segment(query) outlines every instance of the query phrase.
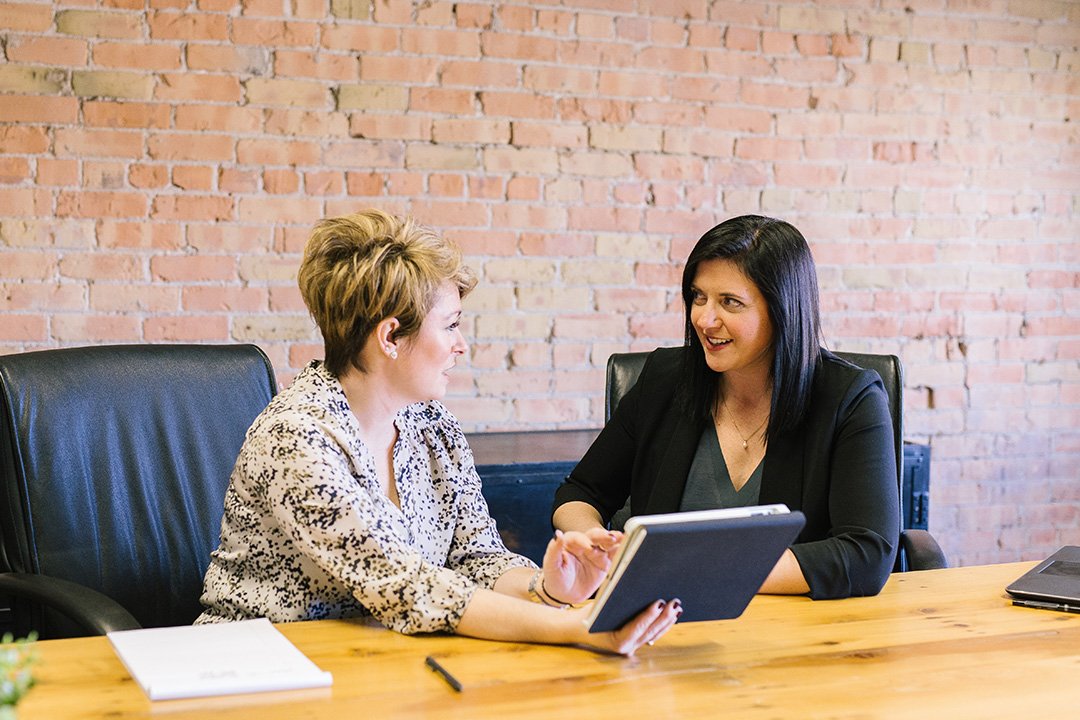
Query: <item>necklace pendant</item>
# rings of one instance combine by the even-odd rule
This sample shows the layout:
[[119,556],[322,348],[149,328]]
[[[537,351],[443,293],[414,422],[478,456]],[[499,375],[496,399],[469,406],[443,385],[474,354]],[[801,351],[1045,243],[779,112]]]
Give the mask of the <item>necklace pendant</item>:
[[743,443],[742,443],[744,450],[747,450],[748,448],[748,442],[747,440],[743,440]]

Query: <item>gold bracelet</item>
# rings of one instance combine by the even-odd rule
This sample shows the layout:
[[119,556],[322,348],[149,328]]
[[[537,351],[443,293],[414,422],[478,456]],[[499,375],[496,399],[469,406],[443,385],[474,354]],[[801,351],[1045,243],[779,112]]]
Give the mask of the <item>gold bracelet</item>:
[[542,604],[546,606],[561,609],[566,609],[570,605],[549,602],[550,596],[546,597],[546,589],[542,592],[536,588],[539,580],[543,589],[543,583],[542,578],[543,570],[541,569],[535,572],[528,585],[528,594],[530,599],[534,602]]

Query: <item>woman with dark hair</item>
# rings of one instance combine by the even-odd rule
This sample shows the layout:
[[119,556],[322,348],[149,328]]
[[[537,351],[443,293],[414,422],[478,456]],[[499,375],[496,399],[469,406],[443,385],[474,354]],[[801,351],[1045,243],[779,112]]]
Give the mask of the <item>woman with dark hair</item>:
[[660,349],[650,354],[634,387],[629,390],[596,441],[556,493],[552,522],[561,530],[585,531],[606,526],[629,499],[630,515],[780,503],[805,514],[807,522],[795,544],[785,552],[760,590],[769,593],[808,594],[815,599],[877,594],[894,564],[900,525],[892,424],[885,390],[877,374],[852,365],[821,348],[816,269],[803,234],[787,222],[751,214],[727,220],[704,234],[690,253],[683,273],[682,294],[685,307],[685,346]]

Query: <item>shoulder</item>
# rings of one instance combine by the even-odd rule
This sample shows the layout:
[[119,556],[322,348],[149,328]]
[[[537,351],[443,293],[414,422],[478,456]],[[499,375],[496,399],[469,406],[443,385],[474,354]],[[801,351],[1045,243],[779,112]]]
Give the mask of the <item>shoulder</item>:
[[434,443],[454,447],[465,444],[464,433],[457,418],[439,401],[432,400],[409,405],[400,411],[398,416],[399,428],[413,434],[428,444]]
[[664,347],[658,348],[649,353],[642,369],[642,375],[662,377],[676,376],[681,374],[683,361],[687,348],[680,347]]
[[884,399],[886,398],[885,388],[879,375],[875,370],[862,368],[843,358],[823,349],[821,353],[821,363],[814,377],[814,392],[818,399],[831,398],[834,404],[848,405],[867,395],[877,395]]
[[347,433],[349,407],[340,383],[317,362],[313,362],[299,373],[290,385],[277,394],[255,421],[249,431],[249,435],[272,437],[295,435],[312,437],[316,435]]

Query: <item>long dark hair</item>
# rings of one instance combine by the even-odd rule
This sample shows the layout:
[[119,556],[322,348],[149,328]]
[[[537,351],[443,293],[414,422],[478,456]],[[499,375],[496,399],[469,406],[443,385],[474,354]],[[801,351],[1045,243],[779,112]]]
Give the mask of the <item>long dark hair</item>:
[[770,418],[766,438],[792,430],[802,422],[808,409],[813,378],[820,359],[820,331],[819,294],[816,270],[808,244],[802,234],[788,222],[756,215],[743,215],[725,221],[703,234],[689,255],[682,275],[682,294],[685,308],[684,401],[693,418],[703,419],[711,416],[717,398],[719,375],[710,369],[691,319],[693,300],[692,286],[701,262],[716,259],[730,260],[755,284],[767,302],[769,318],[773,326],[774,352],[771,374],[773,388]]

